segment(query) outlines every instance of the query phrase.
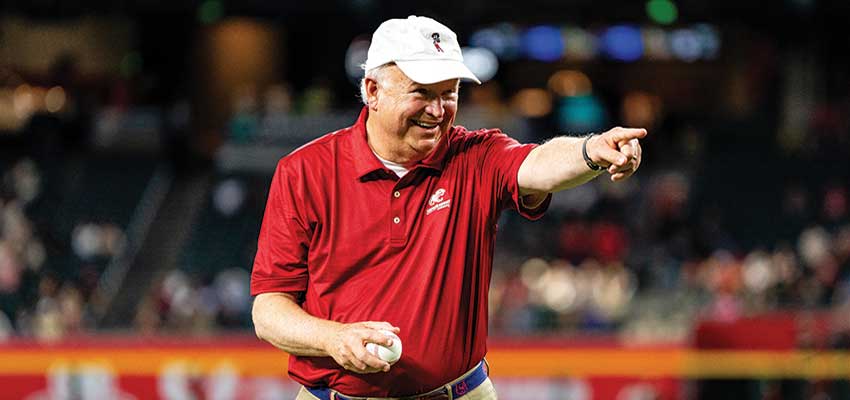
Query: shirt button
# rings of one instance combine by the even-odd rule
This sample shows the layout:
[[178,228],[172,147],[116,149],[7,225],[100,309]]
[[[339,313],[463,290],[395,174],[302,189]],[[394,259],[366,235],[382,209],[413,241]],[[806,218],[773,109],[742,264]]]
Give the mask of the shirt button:
[[395,191],[393,194],[393,195],[395,198],[399,198],[401,194],[400,191]]
[[395,217],[393,220],[394,223],[396,224],[400,223],[400,219],[399,217]]

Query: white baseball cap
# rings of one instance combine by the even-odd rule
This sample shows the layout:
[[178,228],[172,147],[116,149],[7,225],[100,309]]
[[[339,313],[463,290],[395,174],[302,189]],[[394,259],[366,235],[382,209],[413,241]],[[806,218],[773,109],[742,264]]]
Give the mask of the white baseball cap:
[[430,84],[452,79],[467,79],[480,84],[480,80],[464,65],[463,58],[456,34],[446,26],[430,18],[410,15],[407,19],[391,19],[382,23],[373,34],[365,65],[365,71],[393,62],[413,81],[423,84]]

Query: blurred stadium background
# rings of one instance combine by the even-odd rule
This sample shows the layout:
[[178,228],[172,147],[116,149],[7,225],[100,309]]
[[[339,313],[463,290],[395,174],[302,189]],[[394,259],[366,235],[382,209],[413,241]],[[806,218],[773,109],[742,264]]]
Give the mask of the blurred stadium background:
[[271,173],[277,158],[316,136],[352,124],[360,107],[356,85],[371,33],[383,19],[414,14],[433,16],[458,31],[468,64],[486,83],[463,86],[458,123],[471,128],[500,127],[521,141],[541,142],[558,133],[582,133],[619,125],[649,128],[642,169],[624,186],[601,180],[557,195],[546,218],[532,224],[509,212],[503,216],[491,292],[491,365],[502,399],[850,399],[850,34],[850,3],[833,0],[783,0],[771,2],[675,0],[608,1],[570,0],[412,2],[369,0],[296,2],[258,0],[0,1],[0,399],[292,399],[298,387],[285,377],[286,355],[253,338],[250,316],[249,274]]

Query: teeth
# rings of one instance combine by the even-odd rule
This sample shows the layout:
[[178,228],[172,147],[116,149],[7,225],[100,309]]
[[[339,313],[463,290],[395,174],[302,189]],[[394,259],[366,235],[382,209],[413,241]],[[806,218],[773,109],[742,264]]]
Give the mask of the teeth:
[[426,129],[430,129],[435,127],[439,124],[434,124],[430,125],[417,121],[414,120],[413,123],[418,126],[422,127]]

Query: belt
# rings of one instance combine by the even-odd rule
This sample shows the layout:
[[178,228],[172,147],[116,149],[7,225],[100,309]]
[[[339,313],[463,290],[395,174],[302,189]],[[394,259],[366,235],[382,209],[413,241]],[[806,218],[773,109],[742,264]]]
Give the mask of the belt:
[[[487,379],[488,375],[486,362],[482,360],[475,368],[460,379],[453,383],[445,385],[428,393],[417,395],[399,398],[399,400],[452,400],[464,395],[476,388]],[[354,397],[341,394],[329,388],[304,388],[320,400],[355,400],[368,399],[364,397]]]

